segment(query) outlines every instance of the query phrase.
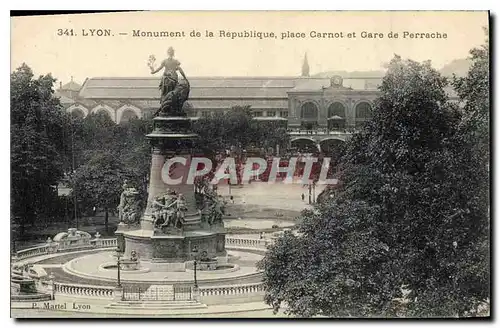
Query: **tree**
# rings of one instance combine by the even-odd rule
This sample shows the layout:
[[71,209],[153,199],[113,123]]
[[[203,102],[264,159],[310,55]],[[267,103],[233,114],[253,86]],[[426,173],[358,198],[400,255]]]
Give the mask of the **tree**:
[[34,223],[36,219],[50,216],[53,209],[51,205],[57,197],[57,183],[62,176],[63,170],[62,158],[64,146],[63,127],[65,119],[65,115],[60,106],[58,99],[54,97],[52,87],[56,80],[49,75],[41,76],[35,80],[32,70],[25,63],[11,74],[11,177],[12,181],[11,194],[11,203],[12,215],[19,218],[22,229],[26,223]]
[[149,177],[151,161],[151,147],[149,141],[145,136],[153,130],[152,121],[145,119],[133,119],[124,124],[116,125],[115,142],[119,151],[119,157],[122,164],[126,169],[129,183],[136,187],[145,202],[147,198]]
[[105,225],[106,231],[109,231],[109,212],[118,206],[123,183],[128,178],[127,174],[115,153],[106,150],[104,151],[94,151],[86,163],[77,168],[70,180],[73,191],[77,196],[78,202],[82,208],[90,208],[94,207],[103,209],[105,214]]
[[440,316],[467,315],[488,297],[488,227],[487,208],[469,190],[469,186],[482,197],[487,192],[483,172],[477,173],[473,168],[479,163],[473,155],[464,156],[463,151],[471,149],[472,143],[468,143],[470,133],[475,134],[474,129],[466,130],[461,128],[464,122],[458,107],[449,103],[444,88],[448,83],[428,62],[421,64],[411,61],[404,61],[397,55],[391,62],[380,88],[381,94],[376,103],[373,118],[362,131],[347,142],[344,156],[340,160],[338,177],[343,183],[335,199],[318,204],[312,211],[304,212],[298,235],[288,235],[272,246],[259,266],[264,270],[265,298],[277,311],[284,302],[288,313],[301,316],[325,315],[330,316]]
[[125,124],[117,125],[105,114],[90,115],[81,122],[76,122],[75,143],[84,149],[79,154],[79,164],[70,179],[74,194],[77,198],[80,209],[86,211],[95,207],[104,210],[106,231],[109,227],[109,213],[114,211],[118,205],[123,183],[126,179],[128,184],[137,188],[144,202],[147,198],[148,175],[150,167],[150,146],[145,136],[151,129],[151,122],[144,120],[132,120]]
[[202,154],[210,159],[215,164],[211,167],[214,172],[217,168],[217,165],[224,156],[217,156],[230,151],[236,162],[238,175],[238,180],[241,181],[242,170],[239,169],[244,160],[243,151],[252,147],[262,148],[266,149],[272,147],[274,150],[277,144],[283,149],[289,144],[289,136],[286,131],[285,127],[275,122],[261,122],[254,120],[249,106],[242,107],[236,106],[226,113],[216,113],[211,116],[202,118],[195,123],[193,129],[200,137],[198,146]]
[[[458,94],[463,105],[463,115],[456,138],[459,148],[456,150],[462,154],[457,166],[451,169],[462,171],[463,179],[459,180],[457,186],[464,194],[462,198],[472,225],[471,230],[477,232],[474,234],[468,233],[468,242],[470,246],[468,253],[462,260],[462,269],[458,278],[468,284],[468,288],[463,291],[471,294],[467,299],[474,297],[475,303],[490,299],[490,241],[489,190],[490,140],[489,123],[490,118],[489,47],[488,38],[483,46],[470,50],[472,65],[466,77],[453,79],[453,85]],[[488,35],[487,28],[484,33]]]

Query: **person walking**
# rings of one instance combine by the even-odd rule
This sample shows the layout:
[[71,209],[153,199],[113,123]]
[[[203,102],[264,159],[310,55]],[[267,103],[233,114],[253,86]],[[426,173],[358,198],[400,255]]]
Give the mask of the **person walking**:
[[304,201],[305,197],[304,193],[302,193],[301,196],[302,201]]

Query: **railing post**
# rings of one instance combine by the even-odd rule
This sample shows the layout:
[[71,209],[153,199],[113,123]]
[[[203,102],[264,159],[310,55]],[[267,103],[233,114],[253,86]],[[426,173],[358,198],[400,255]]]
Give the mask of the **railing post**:
[[55,278],[52,272],[51,272],[49,276],[49,279],[47,287],[47,291],[50,295],[51,296],[51,300],[54,300],[55,298],[55,293],[54,278]]
[[94,243],[95,248],[101,248],[102,244],[102,239],[100,238],[101,236],[98,231],[95,235],[95,240],[94,238],[95,243],[95,245]]
[[190,298],[191,300],[191,296],[197,302],[201,301],[200,300],[200,291],[198,286],[196,286],[192,288],[190,292]]
[[124,300],[124,291],[123,287],[119,286],[121,287],[115,287],[113,291],[113,300],[116,301],[120,301]]

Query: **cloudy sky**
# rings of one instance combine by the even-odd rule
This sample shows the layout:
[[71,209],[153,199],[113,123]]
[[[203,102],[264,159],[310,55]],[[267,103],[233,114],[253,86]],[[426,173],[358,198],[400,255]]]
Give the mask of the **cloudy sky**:
[[[169,45],[175,48],[177,57],[188,76],[295,76],[300,74],[304,52],[308,54],[311,74],[333,70],[358,71],[377,70],[395,54],[420,61],[431,59],[436,68],[440,68],[454,59],[467,57],[469,49],[484,43],[485,37],[482,28],[488,25],[487,12],[176,12],[143,12],[137,13],[91,14],[23,17],[11,18],[11,70],[25,62],[38,74],[52,73],[57,79],[67,82],[71,76],[80,83],[88,77],[107,76],[149,76],[149,69],[146,65],[149,55],[154,54],[158,60],[165,58]],[[247,38],[233,39],[220,37],[220,30],[236,32],[249,31],[274,32],[277,38],[263,39]],[[161,38],[133,37],[133,30],[148,31],[184,32],[187,37],[175,38],[165,37]],[[402,38],[405,31],[412,33],[446,33],[447,38],[423,39]],[[92,29],[110,29],[112,37],[83,36],[83,28],[89,36]],[[321,33],[328,32],[344,34],[344,38],[311,38],[311,32]],[[287,32],[304,33],[306,37],[281,39],[281,33]],[[384,38],[361,38],[362,31],[374,33],[383,33]],[[58,35],[58,29],[73,29],[74,36]],[[196,38],[188,37],[192,30],[200,31],[202,37]],[[390,31],[399,33],[399,38],[387,38]],[[207,29],[215,34],[213,38],[204,37]],[[347,38],[348,33],[356,33],[356,38]]]

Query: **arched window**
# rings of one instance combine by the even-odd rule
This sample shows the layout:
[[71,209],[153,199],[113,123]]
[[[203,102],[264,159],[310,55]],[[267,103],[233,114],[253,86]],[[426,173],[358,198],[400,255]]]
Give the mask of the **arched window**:
[[312,140],[303,138],[301,138],[291,141],[291,147],[295,149],[300,152],[310,153],[314,153],[319,151],[319,146],[313,141]]
[[112,121],[116,123],[115,116],[116,114],[114,109],[109,106],[104,104],[100,104],[92,109],[92,113],[100,115],[105,115],[101,113],[105,113]]
[[344,141],[337,139],[327,139],[321,141],[320,144],[321,151],[329,156],[335,151],[339,149],[342,145]]
[[301,107],[301,117],[302,119],[311,120],[317,120],[318,114],[318,109],[316,105],[314,103],[310,102],[305,102]]
[[358,104],[357,104],[355,108],[355,114],[356,116],[355,121],[357,126],[364,124],[364,122],[368,121],[372,116],[371,105],[367,102],[362,102]]
[[71,112],[71,116],[81,119],[85,118],[86,114],[85,113],[82,109],[78,108],[74,108]]
[[371,109],[371,105],[367,102],[362,102],[358,104],[357,104],[355,108],[356,118],[363,119],[370,119],[372,116]]
[[112,118],[109,112],[105,109],[98,109],[95,113],[98,115],[104,115],[108,116],[112,121]]
[[120,123],[124,123],[129,121],[132,119],[137,119],[138,117],[136,113],[133,110],[129,109],[125,109],[122,114],[120,119]]
[[328,117],[330,118],[334,116],[338,116],[344,118],[345,118],[345,107],[342,103],[338,102],[333,102],[335,103],[330,104],[328,108]]

